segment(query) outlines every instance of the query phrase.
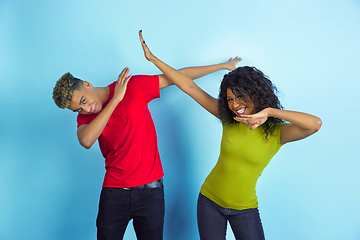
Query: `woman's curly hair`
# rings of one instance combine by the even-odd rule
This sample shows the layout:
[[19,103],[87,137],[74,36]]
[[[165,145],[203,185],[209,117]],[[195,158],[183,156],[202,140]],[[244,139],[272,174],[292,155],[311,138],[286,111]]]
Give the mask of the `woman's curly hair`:
[[[276,94],[278,92],[276,87],[263,72],[254,67],[243,66],[245,67],[240,67],[232,71],[225,75],[221,83],[219,97],[219,110],[220,118],[223,124],[230,124],[236,122],[234,119],[235,113],[229,109],[227,98],[227,89],[230,89],[236,97],[242,98],[245,102],[250,100],[254,105],[256,113],[268,107],[279,109],[283,109],[283,108]],[[269,133],[272,134],[275,127],[276,123],[283,123],[284,120],[273,117],[269,117],[266,122],[262,125],[266,140]]]
[[65,73],[57,82],[53,90],[53,98],[55,103],[58,107],[63,109],[69,107],[73,93],[74,90],[79,90],[82,82],[83,81],[79,79],[74,77],[69,73]]

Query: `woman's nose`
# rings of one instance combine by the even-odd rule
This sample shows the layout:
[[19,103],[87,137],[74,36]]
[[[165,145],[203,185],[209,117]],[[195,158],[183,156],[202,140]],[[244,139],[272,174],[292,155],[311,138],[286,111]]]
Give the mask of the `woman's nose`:
[[237,107],[239,107],[240,103],[238,100],[234,100],[236,101],[233,101],[233,106],[236,110]]

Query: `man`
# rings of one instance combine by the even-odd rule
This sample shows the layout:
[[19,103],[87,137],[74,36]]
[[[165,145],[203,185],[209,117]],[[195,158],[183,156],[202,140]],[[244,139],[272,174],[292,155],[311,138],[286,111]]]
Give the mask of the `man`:
[[[163,172],[159,155],[155,127],[147,104],[152,100],[160,97],[160,90],[173,84],[165,75],[153,76],[147,76],[143,75],[129,76],[129,69],[125,68],[119,75],[118,80],[105,87],[94,87],[88,82],[74,77],[69,73],[64,74],[57,82],[53,92],[53,98],[57,106],[61,108],[66,108],[78,113],[77,122],[78,127],[77,134],[79,142],[82,146],[88,149],[98,140],[101,151],[105,159],[106,172],[100,197],[99,209],[96,223],[98,239],[122,239],[129,221],[133,218],[133,224],[136,235],[139,240],[145,239],[149,240],[154,239],[158,240],[163,238],[164,211],[164,193],[162,180]],[[232,70],[239,60],[231,59],[227,62],[203,67],[191,67],[178,70],[190,78],[195,79],[222,69]]]

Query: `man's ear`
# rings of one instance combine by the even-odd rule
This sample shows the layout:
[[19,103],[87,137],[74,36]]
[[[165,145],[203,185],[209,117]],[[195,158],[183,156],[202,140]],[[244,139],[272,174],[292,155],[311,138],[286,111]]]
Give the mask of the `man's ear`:
[[86,88],[93,88],[93,87],[89,82],[85,81],[83,81],[83,86]]

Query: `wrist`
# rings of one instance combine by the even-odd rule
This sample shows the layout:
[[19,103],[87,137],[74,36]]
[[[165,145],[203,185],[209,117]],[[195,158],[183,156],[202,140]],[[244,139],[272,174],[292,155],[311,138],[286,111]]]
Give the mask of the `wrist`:
[[113,98],[109,101],[108,106],[111,106],[115,108],[119,102],[124,98],[122,97],[113,96]]
[[230,69],[230,65],[229,67],[228,62],[223,62],[225,63],[220,63],[219,66],[220,66],[220,70],[227,70],[232,71]]
[[266,112],[268,117],[274,117],[274,108],[269,107],[265,109]]
[[149,57],[148,56],[148,60],[152,63],[156,65],[160,60],[156,57],[153,55]]

